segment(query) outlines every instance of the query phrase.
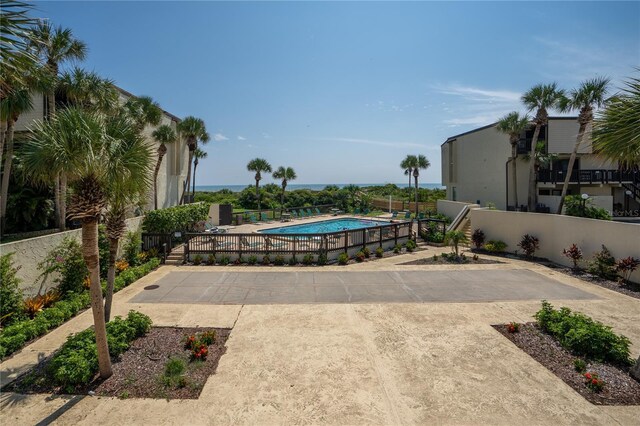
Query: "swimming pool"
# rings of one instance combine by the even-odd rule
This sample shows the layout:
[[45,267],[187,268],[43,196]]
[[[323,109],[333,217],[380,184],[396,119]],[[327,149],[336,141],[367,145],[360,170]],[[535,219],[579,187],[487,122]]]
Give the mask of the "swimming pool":
[[375,220],[352,218],[335,219],[282,227],[265,229],[258,232],[265,234],[317,234],[328,233],[374,227],[389,224],[389,222]]

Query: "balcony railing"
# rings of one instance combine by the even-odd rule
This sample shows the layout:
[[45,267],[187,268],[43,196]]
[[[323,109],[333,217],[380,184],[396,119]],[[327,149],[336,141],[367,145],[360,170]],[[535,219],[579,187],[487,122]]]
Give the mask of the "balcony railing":
[[[587,184],[622,183],[634,183],[638,184],[640,181],[640,173],[637,171],[627,171],[600,169],[583,169],[581,170],[573,170],[570,179],[570,183]],[[537,181],[543,183],[551,183],[556,184],[565,182],[566,172],[559,170],[540,169],[537,174]]]

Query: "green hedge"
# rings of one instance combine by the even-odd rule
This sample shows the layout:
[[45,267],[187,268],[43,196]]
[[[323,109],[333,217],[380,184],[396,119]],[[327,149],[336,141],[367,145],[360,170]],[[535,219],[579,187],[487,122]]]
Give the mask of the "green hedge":
[[172,233],[176,231],[185,232],[191,232],[198,221],[204,221],[208,218],[209,207],[209,203],[195,203],[150,211],[145,215],[142,226],[145,233]]
[[[43,310],[37,314],[33,320],[25,320],[17,322],[5,328],[0,331],[0,359],[12,354],[23,347],[25,343],[50,331],[74,316],[81,310],[89,306],[90,300],[88,292],[84,292],[79,294],[71,293],[64,299],[57,302],[52,306]],[[155,258],[137,267],[127,269],[117,276],[114,283],[114,291],[118,291],[149,273],[159,265],[159,259]]]
[[630,340],[624,336],[615,334],[609,327],[583,314],[572,312],[569,308],[563,307],[558,310],[553,309],[553,305],[543,300],[541,310],[534,315],[543,330],[556,338],[560,344],[574,353],[601,362],[608,362],[621,365],[628,365],[632,363],[629,350]]
[[[74,386],[89,383],[98,371],[98,361],[94,330],[90,328],[68,338],[61,348],[52,358],[48,366],[46,374],[52,379],[54,383],[68,389]],[[150,329],[152,322],[148,316],[131,310],[125,320],[118,316],[109,322],[106,327],[109,350],[111,357],[116,357],[128,349],[133,340],[145,334]]]

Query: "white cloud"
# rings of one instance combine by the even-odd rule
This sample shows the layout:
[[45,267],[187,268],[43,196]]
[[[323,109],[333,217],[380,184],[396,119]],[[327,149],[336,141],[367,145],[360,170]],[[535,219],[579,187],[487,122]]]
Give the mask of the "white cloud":
[[262,135],[264,139],[270,139],[271,137],[268,133],[264,132],[263,131]]
[[395,141],[383,141],[367,139],[351,138],[319,138],[319,140],[330,142],[350,143],[357,144],[361,144],[378,146],[395,147],[420,148],[424,148],[426,144],[421,144],[409,142]]
[[229,139],[223,134],[221,133],[217,133],[213,135],[213,140],[217,142],[226,141]]
[[246,139],[245,137],[241,136],[237,136],[237,140],[241,141],[245,141]]
[[452,85],[440,86],[434,86],[433,88],[440,93],[448,95],[459,96],[469,101],[484,102],[519,102],[522,93],[506,90],[500,90],[486,89],[474,87],[451,84]]

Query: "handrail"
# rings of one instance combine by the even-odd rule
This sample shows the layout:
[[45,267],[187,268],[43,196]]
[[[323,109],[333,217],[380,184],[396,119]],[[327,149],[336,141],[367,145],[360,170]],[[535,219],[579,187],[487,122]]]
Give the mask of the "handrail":
[[[570,182],[579,183],[631,183],[640,180],[640,172],[633,170],[628,171],[613,169],[574,169],[571,174]],[[545,169],[540,169],[536,177],[538,182],[555,184],[564,182],[566,175],[566,171]]]
[[470,210],[469,205],[465,205],[462,209],[447,228],[447,231],[450,231],[458,229],[459,225],[461,225],[462,221],[466,218]]

